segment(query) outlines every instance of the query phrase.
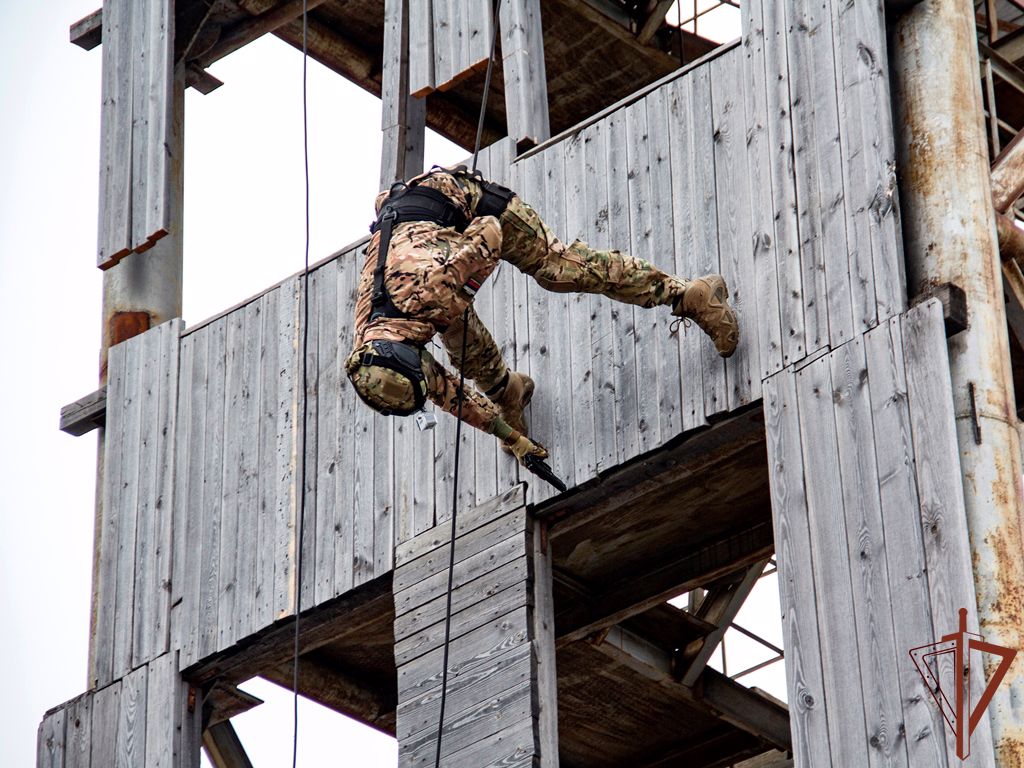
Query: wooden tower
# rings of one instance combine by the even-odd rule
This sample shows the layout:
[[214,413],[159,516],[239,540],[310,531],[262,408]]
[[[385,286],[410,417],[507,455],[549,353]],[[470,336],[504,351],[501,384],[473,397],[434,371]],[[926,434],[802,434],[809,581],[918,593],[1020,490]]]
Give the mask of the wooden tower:
[[[989,1],[987,17],[965,1],[742,0],[742,39],[719,46],[664,22],[670,3],[611,0],[502,0],[499,21],[500,59],[484,124],[483,173],[517,190],[562,237],[629,251],[681,275],[725,274],[742,322],[738,353],[723,362],[695,326],[671,329],[668,311],[639,310],[598,297],[549,293],[509,267],[491,279],[474,304],[512,366],[539,382],[529,419],[571,489],[560,495],[521,472],[489,437],[463,432],[443,766],[495,766],[959,766],[956,738],[908,652],[955,631],[960,607],[971,631],[1002,647],[1021,648],[1024,609],[1020,437],[1014,382],[1024,371],[1024,246],[1011,218],[1024,186],[1016,133],[1024,124],[1018,3]],[[229,718],[259,703],[234,687],[255,674],[290,685],[293,617],[301,612],[301,693],[397,737],[402,767],[434,765],[454,451],[452,419],[426,433],[361,406],[343,373],[365,238],[215,318],[186,328],[181,315],[183,91],[219,87],[205,67],[265,33],[302,46],[299,0],[112,0],[72,28],[72,42],[103,49],[103,104],[99,265],[105,271],[102,388],[62,412],[66,431],[102,428],[89,690],[46,714],[39,731],[39,766],[197,766],[203,744],[218,768],[248,764]],[[383,99],[381,187],[422,169],[425,126],[471,148],[491,35],[489,0],[309,0],[309,55]],[[709,667],[708,660],[770,558],[779,564],[788,706]],[[1024,663],[1018,657],[971,736],[970,766],[1024,766]],[[994,665],[975,659],[968,685],[976,703]],[[948,695],[961,671],[938,664],[938,683]],[[702,597],[684,611],[665,601],[686,591]],[[304,301],[309,303],[308,355],[302,360]]]

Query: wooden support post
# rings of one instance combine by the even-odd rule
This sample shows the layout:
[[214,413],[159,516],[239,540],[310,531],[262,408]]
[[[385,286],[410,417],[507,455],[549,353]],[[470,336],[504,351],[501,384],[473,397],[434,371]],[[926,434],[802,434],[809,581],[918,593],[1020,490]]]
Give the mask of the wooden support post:
[[1003,149],[992,164],[991,171],[991,179],[993,204],[997,214],[1006,214],[1017,200],[1024,194],[1024,131],[1021,131]]
[[394,182],[408,178],[422,172],[423,164],[426,118],[426,101],[409,94],[409,0],[385,0],[385,12],[382,103],[382,121],[383,139],[380,178],[380,189],[386,189]]
[[673,0],[652,0],[648,4],[649,10],[637,34],[637,40],[642,43],[646,44],[650,42],[664,21],[666,15],[673,4]]
[[501,3],[500,14],[508,135],[519,152],[541,143],[550,137],[549,113],[540,0],[506,0]]
[[229,721],[224,721],[208,728],[203,735],[203,748],[211,763],[217,768],[252,768],[252,764],[235,730]]
[[[527,514],[522,486],[459,515],[455,551],[445,712],[441,750],[442,764],[454,768],[494,765],[558,767],[557,708],[550,563],[544,527]],[[396,724],[400,768],[433,764],[438,735],[448,578],[450,524],[441,524],[400,545],[394,577],[396,661],[398,668],[398,706]]]

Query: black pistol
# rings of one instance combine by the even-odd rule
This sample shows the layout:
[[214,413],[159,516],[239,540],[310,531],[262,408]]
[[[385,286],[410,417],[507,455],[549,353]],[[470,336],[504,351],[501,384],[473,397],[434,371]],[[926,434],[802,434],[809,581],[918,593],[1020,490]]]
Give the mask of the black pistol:
[[541,458],[534,454],[529,454],[524,457],[524,466],[533,474],[543,479],[562,493],[567,490],[566,485],[554,474],[552,468]]

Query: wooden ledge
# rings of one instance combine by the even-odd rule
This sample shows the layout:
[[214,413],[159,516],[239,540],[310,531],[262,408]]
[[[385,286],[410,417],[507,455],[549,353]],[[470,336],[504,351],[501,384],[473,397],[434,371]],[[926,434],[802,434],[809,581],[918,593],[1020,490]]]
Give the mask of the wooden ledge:
[[61,408],[59,429],[68,434],[76,436],[81,436],[97,428],[104,427],[105,423],[107,396],[107,389],[105,385],[96,391],[76,401]]

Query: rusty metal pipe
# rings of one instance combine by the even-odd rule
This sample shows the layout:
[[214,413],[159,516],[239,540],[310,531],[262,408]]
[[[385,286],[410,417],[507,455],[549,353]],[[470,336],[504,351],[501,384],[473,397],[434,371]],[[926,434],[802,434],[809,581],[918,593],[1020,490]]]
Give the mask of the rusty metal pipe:
[[[1020,443],[1014,401],[1000,263],[983,120],[974,14],[970,0],[924,0],[896,19],[891,28],[893,94],[902,177],[901,184],[908,281],[912,296],[949,281],[965,290],[970,328],[950,339],[949,348],[956,420],[980,630],[988,642],[1015,648],[1024,647],[1024,546],[1021,534],[1022,495]],[[1024,767],[1024,664],[1018,662],[1000,687],[988,712],[998,766]]]

